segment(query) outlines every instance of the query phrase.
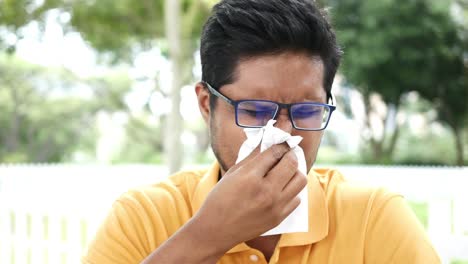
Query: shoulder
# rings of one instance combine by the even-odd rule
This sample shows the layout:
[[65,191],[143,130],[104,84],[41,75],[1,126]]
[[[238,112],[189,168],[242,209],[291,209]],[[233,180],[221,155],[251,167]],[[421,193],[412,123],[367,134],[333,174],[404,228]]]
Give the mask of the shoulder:
[[314,171],[326,195],[329,214],[329,222],[332,235],[340,241],[339,237],[344,238],[353,237],[356,247],[362,248],[366,262],[373,263],[439,263],[438,257],[421,224],[401,194],[381,187],[370,187],[346,181],[345,177],[338,171],[333,169],[319,169]]
[[168,210],[179,210],[184,208],[189,210],[191,198],[201,178],[207,170],[205,169],[198,170],[182,171],[172,175],[160,182],[150,185],[143,186],[129,190],[118,198],[115,202],[127,207],[134,208],[136,207],[147,210],[156,209],[161,213]]
[[340,208],[351,206],[355,209],[359,208],[366,209],[375,208],[380,206],[390,200],[398,197],[402,198],[402,195],[384,188],[373,187],[362,185],[347,181],[345,176],[342,173],[335,169],[327,168],[314,169],[313,175],[317,177],[326,195],[327,199],[331,206],[335,205],[339,205]]
[[193,192],[203,174],[203,170],[197,171],[188,171],[177,173],[158,183],[133,189],[120,196],[115,202],[97,232],[95,237],[89,246],[86,254],[83,258],[83,263],[139,263],[156,248],[166,240],[191,218],[191,212],[190,200]]
[[[364,240],[368,231],[369,226],[381,217],[381,211],[393,210],[396,216],[398,211],[402,211],[401,204],[404,199],[400,194],[388,190],[384,188],[379,188],[362,185],[347,181],[345,177],[338,171],[334,169],[319,169],[314,171],[325,194],[329,217],[329,222],[330,228],[334,230],[334,233],[340,236],[348,236],[359,237]],[[398,201],[398,207],[388,205],[394,201]]]

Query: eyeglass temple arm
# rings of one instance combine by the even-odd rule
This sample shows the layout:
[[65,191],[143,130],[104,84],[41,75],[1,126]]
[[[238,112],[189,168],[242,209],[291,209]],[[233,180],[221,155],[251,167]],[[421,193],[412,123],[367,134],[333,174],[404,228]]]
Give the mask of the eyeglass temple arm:
[[212,87],[209,83],[205,82],[203,82],[210,92],[216,96],[224,100],[229,103],[229,104],[234,105],[234,102],[230,99],[225,96]]

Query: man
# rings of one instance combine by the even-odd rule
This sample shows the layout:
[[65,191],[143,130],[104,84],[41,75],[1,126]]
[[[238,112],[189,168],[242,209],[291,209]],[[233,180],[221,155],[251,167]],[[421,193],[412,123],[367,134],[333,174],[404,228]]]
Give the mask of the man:
[[[347,184],[336,170],[312,170],[323,133],[334,109],[331,98],[331,88],[339,63],[341,53],[329,23],[313,2],[306,0],[225,0],[214,6],[212,14],[204,26],[201,41],[202,82],[196,84],[195,90],[201,114],[209,127],[212,148],[218,161],[209,170],[181,172],[161,183],[128,192],[117,200],[82,262],[90,263],[307,263],[439,263],[439,259],[419,223],[401,196],[378,189],[361,188]],[[300,146],[304,151],[308,175],[298,172],[298,160],[286,144],[275,145],[261,153],[257,149],[239,164],[235,163],[241,144],[247,139],[242,127],[263,127],[269,119],[276,119],[275,126],[291,134],[303,136]],[[304,188],[308,188],[309,220],[309,232],[265,236],[259,236],[279,224],[300,204],[298,193]]]

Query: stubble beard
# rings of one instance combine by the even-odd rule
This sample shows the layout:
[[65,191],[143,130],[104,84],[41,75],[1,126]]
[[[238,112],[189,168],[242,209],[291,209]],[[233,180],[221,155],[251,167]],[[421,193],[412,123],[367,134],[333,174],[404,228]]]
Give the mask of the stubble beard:
[[[224,160],[222,159],[218,144],[215,142],[219,142],[216,139],[217,131],[216,127],[212,124],[215,122],[210,122],[209,132],[210,144],[211,148],[220,167],[222,172],[226,172],[229,169],[228,166]],[[221,176],[221,171],[220,174]]]

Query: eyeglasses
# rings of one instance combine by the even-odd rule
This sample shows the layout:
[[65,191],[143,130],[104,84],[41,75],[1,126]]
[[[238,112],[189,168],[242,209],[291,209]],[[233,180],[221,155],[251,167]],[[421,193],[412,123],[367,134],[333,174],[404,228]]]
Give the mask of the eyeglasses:
[[328,124],[332,113],[336,108],[336,106],[326,104],[311,102],[285,104],[267,100],[240,100],[236,101],[227,97],[215,89],[209,84],[205,82],[202,82],[208,89],[211,94],[221,99],[234,106],[235,110],[236,124],[241,127],[252,128],[257,128],[265,126],[270,119],[275,119],[281,108],[288,108],[289,117],[294,128],[299,130],[316,131],[324,130]]

